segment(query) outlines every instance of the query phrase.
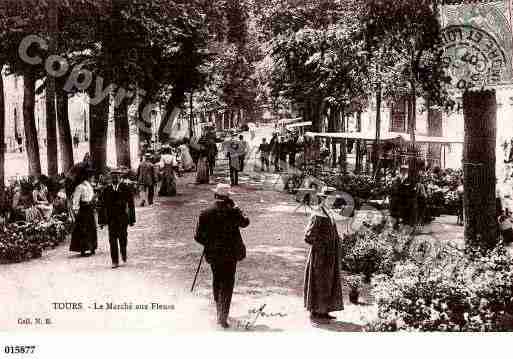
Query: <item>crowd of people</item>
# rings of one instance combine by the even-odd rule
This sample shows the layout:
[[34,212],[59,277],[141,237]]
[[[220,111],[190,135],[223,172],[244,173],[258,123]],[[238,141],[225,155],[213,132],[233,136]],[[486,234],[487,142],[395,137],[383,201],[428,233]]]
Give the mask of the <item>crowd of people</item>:
[[268,142],[266,138],[262,138],[262,143],[260,144],[257,153],[260,155],[261,171],[269,171],[272,164],[275,172],[279,172],[286,171],[295,167],[298,165],[296,160],[298,156],[302,156],[304,149],[304,139],[297,134],[290,134],[286,136],[279,136],[278,133],[274,133],[272,137]]
[[[196,169],[196,184],[209,184],[213,174],[219,152],[224,153],[229,161],[230,185],[219,184],[214,188],[214,204],[200,214],[194,236],[195,240],[204,247],[204,257],[211,267],[213,280],[213,296],[217,309],[217,322],[223,328],[229,327],[228,316],[235,283],[237,263],[246,257],[246,250],[240,229],[250,226],[250,219],[231,198],[231,188],[238,185],[238,173],[245,169],[251,150],[243,135],[234,134],[218,148],[215,137],[210,132],[193,143],[176,146],[164,144],[158,152],[146,151],[143,155],[136,173],[130,173],[129,169],[121,168],[112,169],[107,175],[96,177],[89,154],[78,164],[71,184],[64,179],[58,182],[57,190],[48,188],[44,176],[31,183],[30,191],[26,190],[27,184],[20,182],[16,187],[13,202],[13,220],[30,220],[36,218],[48,218],[52,213],[69,211],[74,223],[69,251],[78,252],[82,256],[94,255],[98,246],[98,227],[108,226],[108,233],[112,268],[118,268],[121,262],[127,262],[128,227],[136,223],[136,192],[140,191],[140,206],[153,205],[156,197],[177,196],[177,176],[181,176],[184,171]],[[314,321],[336,319],[330,313],[344,309],[339,267],[340,255],[339,247],[340,237],[331,210],[326,203],[327,192],[320,187],[315,189],[312,215],[306,229],[304,239],[310,248],[305,267],[304,280],[304,306]],[[443,173],[422,172],[419,178],[410,178],[408,166],[400,166],[398,175],[392,180],[390,203],[390,216],[395,219],[396,228],[401,224],[413,226],[423,222],[430,216],[427,203],[429,180],[434,175],[443,180]],[[264,137],[258,148],[262,171],[269,171],[272,165],[277,173],[299,166],[309,145],[299,135],[279,136],[276,132],[269,141]],[[497,208],[499,224],[504,237],[513,239],[513,228],[509,212],[498,202]],[[463,221],[463,183],[460,177],[457,182],[457,190],[462,211],[458,215],[458,222]],[[447,175],[446,182],[453,181]]]

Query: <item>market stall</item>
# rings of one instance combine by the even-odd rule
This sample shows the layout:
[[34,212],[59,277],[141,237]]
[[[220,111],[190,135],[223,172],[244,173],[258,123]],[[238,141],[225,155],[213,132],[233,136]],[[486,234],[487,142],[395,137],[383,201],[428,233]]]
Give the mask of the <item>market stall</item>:
[[298,131],[300,135],[304,135],[306,129],[308,129],[312,124],[312,122],[310,121],[305,121],[296,123],[286,125],[286,129],[290,131]]
[[[406,149],[411,142],[411,135],[407,133],[389,132],[380,135],[380,144],[378,160],[393,160],[395,168],[400,165],[404,158],[408,156]],[[375,142],[376,138],[375,132],[306,132],[304,136],[314,138],[344,139],[351,140],[360,140],[364,141],[366,147]],[[439,137],[433,136],[415,135],[415,142],[417,145],[438,144],[442,145],[442,150],[445,154],[446,148],[454,144],[462,144],[464,139],[455,137]],[[387,158],[386,151],[383,151],[383,146],[385,146],[389,143],[395,149],[389,153]],[[429,156],[425,152],[421,157],[421,159],[427,160]],[[445,169],[445,156],[443,156],[443,160],[440,167]]]

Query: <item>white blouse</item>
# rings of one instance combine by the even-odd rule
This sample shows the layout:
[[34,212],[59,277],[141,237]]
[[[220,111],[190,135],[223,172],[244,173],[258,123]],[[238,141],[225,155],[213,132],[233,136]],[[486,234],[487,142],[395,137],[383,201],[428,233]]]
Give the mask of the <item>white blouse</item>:
[[86,202],[90,202],[93,200],[94,194],[94,190],[91,184],[87,181],[83,181],[82,183],[77,186],[74,192],[73,197],[73,209],[74,211],[78,211],[80,207],[80,203],[81,201]]
[[161,162],[160,167],[163,167],[170,164],[173,166],[177,165],[176,164],[176,157],[173,155],[169,154],[165,154],[161,156]]

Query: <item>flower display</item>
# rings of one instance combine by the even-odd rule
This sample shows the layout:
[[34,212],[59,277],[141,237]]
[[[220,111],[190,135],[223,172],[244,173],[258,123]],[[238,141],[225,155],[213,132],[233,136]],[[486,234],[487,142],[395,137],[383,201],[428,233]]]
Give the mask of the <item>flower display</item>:
[[0,263],[10,263],[19,262],[42,256],[42,251],[49,248],[53,248],[64,241],[70,230],[71,225],[64,215],[59,217],[53,217],[48,221],[35,222],[33,223],[21,222],[9,224],[0,229]]
[[499,246],[485,256],[471,258],[450,247],[444,248],[443,255],[420,262],[413,260],[407,260],[397,264],[391,276],[382,275],[376,278],[373,293],[378,303],[378,319],[368,325],[368,330],[389,331],[513,331],[513,260],[503,247]]

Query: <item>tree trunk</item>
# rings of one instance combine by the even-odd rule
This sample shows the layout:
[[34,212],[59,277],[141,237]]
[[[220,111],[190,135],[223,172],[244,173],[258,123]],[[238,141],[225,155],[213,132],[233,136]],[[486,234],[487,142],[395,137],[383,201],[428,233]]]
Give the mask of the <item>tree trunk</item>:
[[66,174],[72,167],[74,163],[73,146],[72,141],[71,130],[69,121],[68,106],[68,95],[61,85],[56,87],[57,107],[57,116],[59,140],[59,144],[61,157],[61,171]]
[[463,96],[464,128],[464,149],[463,158],[464,180],[465,237],[467,246],[479,248],[484,250],[494,247],[497,243],[498,235],[497,230],[495,161],[496,127],[496,119],[497,105],[494,90],[486,91],[466,92]]
[[[139,143],[140,145],[146,142],[151,143],[153,130],[152,131],[153,122],[152,124],[153,118],[153,114],[151,113],[144,114],[144,109],[150,102],[143,96],[139,105],[137,115],[139,120],[138,125]],[[146,119],[145,116],[149,116]]]
[[238,107],[235,111],[234,117],[235,125],[234,127],[237,128],[241,127],[240,126],[240,110]]
[[4,204],[5,194],[4,190],[5,186],[5,150],[6,152],[5,143],[5,111],[4,92],[4,88],[3,77],[1,74],[3,68],[3,64],[0,64],[0,194],[1,198],[0,199]]
[[46,117],[47,139],[47,166],[48,176],[53,177],[58,175],[58,157],[57,140],[56,117],[55,87],[55,79],[49,75],[46,80]]
[[[340,160],[339,158],[341,171],[343,174],[347,173],[347,138],[346,140],[345,138],[341,140],[340,149]],[[341,107],[340,112],[340,129],[342,132],[346,132],[346,126],[345,111],[344,107]]]
[[189,117],[189,124],[190,138],[192,138],[194,134],[193,135],[194,123],[193,102],[193,93],[191,90],[189,97],[189,112],[190,110]]
[[171,96],[166,104],[165,113],[160,123],[158,133],[158,137],[161,142],[165,142],[169,140],[170,134],[165,132],[165,128],[166,128],[171,118],[171,114],[176,107],[180,107],[183,103],[185,99],[185,89],[183,85],[177,84]]
[[379,179],[379,160],[381,155],[380,152],[381,123],[381,112],[382,92],[381,83],[379,83],[378,88],[376,92],[376,110],[375,137],[375,141],[372,153],[372,161],[373,171],[376,177]]
[[[55,82],[55,78],[52,76],[46,76],[46,93],[45,97],[46,105],[47,152],[47,170],[48,176],[53,177],[58,176],[58,157],[57,140],[56,117],[56,105]],[[48,18],[49,34],[50,38],[49,43],[49,53],[55,53],[56,49],[56,34],[58,27],[58,8],[55,0],[53,0],[48,9]]]
[[416,97],[414,89],[414,85],[412,83],[411,87],[412,89],[408,101],[408,131],[410,135],[410,142],[409,146],[407,162],[409,166],[409,176],[416,182],[418,177],[417,162],[418,162],[416,144],[415,136],[416,118]]
[[28,173],[32,176],[41,176],[41,168],[39,148],[37,132],[35,121],[35,116],[34,112],[35,108],[35,88],[36,76],[34,71],[27,71],[24,76],[24,87],[23,110],[25,137],[28,161]]
[[125,98],[114,110],[115,139],[116,147],[116,153],[117,165],[118,167],[122,166],[124,167],[131,168],[130,148],[130,131],[128,117],[128,102]]
[[[362,170],[363,155],[363,151],[362,146],[363,148],[362,139],[361,141],[360,139],[356,141],[356,158],[355,173],[359,174]],[[357,113],[357,132],[361,132],[361,113],[359,110]]]
[[[329,131],[332,132],[337,132],[338,128],[337,123],[337,119],[338,109],[334,106],[330,106],[329,119]],[[337,149],[336,140],[332,138],[331,143],[332,151],[332,167],[336,167],[337,165]]]
[[90,153],[94,168],[97,173],[103,173],[106,167],[107,153],[107,135],[109,111],[109,95],[103,101],[95,105],[90,105],[90,119],[89,123],[90,129],[90,137],[89,141],[90,149]]

